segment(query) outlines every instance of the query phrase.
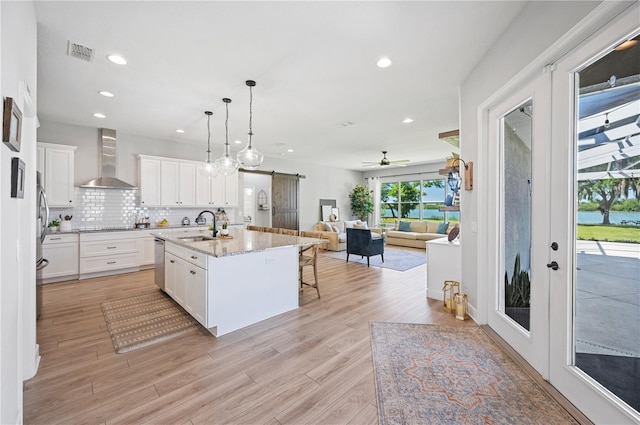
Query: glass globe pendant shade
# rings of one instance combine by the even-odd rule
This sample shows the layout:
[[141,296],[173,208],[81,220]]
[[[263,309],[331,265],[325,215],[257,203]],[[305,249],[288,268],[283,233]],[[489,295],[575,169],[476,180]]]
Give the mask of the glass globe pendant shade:
[[228,104],[231,103],[231,99],[227,98],[223,98],[226,108],[225,131],[225,146],[224,155],[216,160],[214,164],[223,175],[227,176],[231,175],[237,171],[240,165],[238,161],[230,156],[230,146],[228,140]]
[[206,177],[210,179],[216,177],[218,174],[218,168],[215,163],[211,163],[211,159],[210,140],[211,136],[210,127],[210,120],[212,113],[211,111],[205,111],[205,115],[207,116],[207,131],[208,135],[207,142],[207,156],[205,161],[199,165],[197,169],[199,174]]
[[252,88],[256,86],[256,82],[252,80],[247,80],[246,84],[249,88],[250,93],[249,114],[249,138],[247,146],[237,154],[237,158],[243,168],[249,170],[255,170],[263,163],[264,155],[252,146],[252,138],[253,134],[252,127]]
[[448,175],[447,182],[449,186],[449,187],[453,193],[457,193],[459,189],[460,185],[460,177],[458,173],[456,173],[450,172]]
[[237,158],[241,165],[244,169],[253,170],[257,169],[261,165],[263,161],[264,155],[252,146],[250,140],[245,148],[238,152]]

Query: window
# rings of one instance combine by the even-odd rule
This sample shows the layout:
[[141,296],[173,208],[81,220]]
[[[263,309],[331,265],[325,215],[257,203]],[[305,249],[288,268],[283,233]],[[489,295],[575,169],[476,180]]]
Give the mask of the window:
[[444,178],[424,180],[414,180],[398,182],[381,183],[381,219],[383,223],[391,223],[400,218],[409,220],[420,221],[428,220],[433,221],[459,221],[459,212],[443,212],[438,209],[444,205],[447,189]]

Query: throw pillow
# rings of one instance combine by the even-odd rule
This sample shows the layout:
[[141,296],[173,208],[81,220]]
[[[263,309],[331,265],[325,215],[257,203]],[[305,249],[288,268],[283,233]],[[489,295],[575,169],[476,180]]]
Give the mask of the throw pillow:
[[367,229],[367,228],[366,224],[360,224],[356,223],[353,228],[356,229]]
[[399,221],[398,231],[409,232],[410,230],[410,228],[411,222],[407,221]]
[[359,220],[355,220],[351,221],[345,221],[345,229],[348,228],[353,228],[354,226],[358,221]]
[[326,231],[333,232],[333,229],[331,223],[328,222],[324,222],[325,230]]
[[340,233],[339,228],[337,226],[333,225],[332,227],[332,231],[336,233]]
[[446,234],[446,232],[449,226],[449,222],[439,223],[438,226],[437,233],[440,234]]

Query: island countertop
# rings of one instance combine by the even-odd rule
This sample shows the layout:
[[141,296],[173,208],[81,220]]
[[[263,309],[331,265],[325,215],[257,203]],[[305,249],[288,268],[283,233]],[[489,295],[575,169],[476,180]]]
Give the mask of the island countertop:
[[214,257],[219,257],[239,255],[276,248],[296,246],[305,246],[325,243],[328,241],[322,239],[278,234],[240,229],[232,229],[231,227],[229,237],[221,237],[219,236],[214,239],[207,239],[200,241],[185,241],[184,238],[195,237],[211,237],[211,232],[182,232],[179,234],[159,231],[152,233],[152,235],[167,242],[173,243]]

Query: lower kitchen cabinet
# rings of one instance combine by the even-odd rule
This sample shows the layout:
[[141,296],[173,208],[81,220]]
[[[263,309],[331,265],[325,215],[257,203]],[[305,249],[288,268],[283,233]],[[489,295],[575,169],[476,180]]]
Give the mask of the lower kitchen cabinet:
[[165,244],[165,292],[169,295],[199,322],[207,328],[207,269],[199,266],[203,265],[206,267],[206,255],[198,252],[169,243]]
[[139,270],[139,265],[138,236],[129,232],[108,232],[104,233],[94,233],[80,234],[80,243],[79,278],[81,279]]
[[78,249],[78,233],[71,233],[69,234],[51,234],[47,235],[42,246],[43,257],[49,262],[48,266],[42,269],[42,276],[44,283],[48,283],[65,280],[76,279],[79,272]]

